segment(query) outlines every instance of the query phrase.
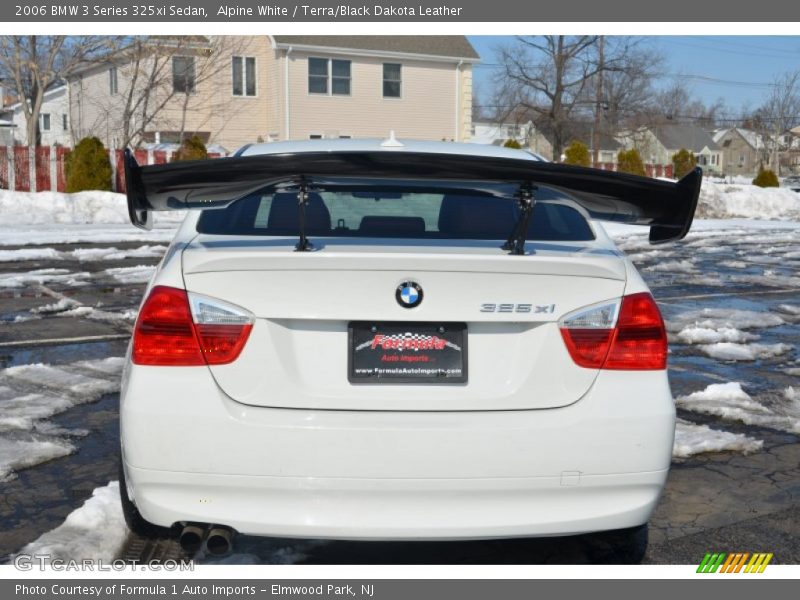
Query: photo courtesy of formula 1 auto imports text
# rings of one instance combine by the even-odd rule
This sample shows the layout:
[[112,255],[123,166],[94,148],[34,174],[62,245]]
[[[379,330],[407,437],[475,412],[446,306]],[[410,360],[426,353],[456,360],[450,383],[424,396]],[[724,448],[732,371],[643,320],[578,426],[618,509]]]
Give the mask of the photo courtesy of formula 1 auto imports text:
[[0,596],[19,600],[208,598],[226,600],[469,598],[610,593],[671,598],[697,592],[753,597],[754,587],[779,588],[800,577],[800,34],[800,10],[771,0],[711,7],[675,0],[668,10],[625,0],[617,3],[391,2],[200,0],[146,4],[120,0],[45,0],[0,6]]

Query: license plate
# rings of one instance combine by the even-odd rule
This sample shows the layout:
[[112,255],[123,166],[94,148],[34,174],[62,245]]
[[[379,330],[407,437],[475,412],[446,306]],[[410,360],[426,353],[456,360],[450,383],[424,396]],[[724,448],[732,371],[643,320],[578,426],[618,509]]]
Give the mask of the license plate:
[[467,329],[465,323],[351,322],[349,326],[348,345],[348,378],[351,383],[386,384],[410,383],[427,384],[440,384],[463,383],[467,381]]

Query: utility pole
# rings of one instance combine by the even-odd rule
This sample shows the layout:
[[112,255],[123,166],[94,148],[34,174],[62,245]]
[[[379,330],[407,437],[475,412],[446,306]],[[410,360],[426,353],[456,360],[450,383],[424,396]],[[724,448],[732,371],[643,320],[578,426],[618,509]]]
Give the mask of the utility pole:
[[594,120],[591,139],[592,149],[592,167],[599,162],[599,153],[601,125],[601,109],[604,104],[604,50],[605,37],[601,35],[598,40],[598,70],[597,75]]

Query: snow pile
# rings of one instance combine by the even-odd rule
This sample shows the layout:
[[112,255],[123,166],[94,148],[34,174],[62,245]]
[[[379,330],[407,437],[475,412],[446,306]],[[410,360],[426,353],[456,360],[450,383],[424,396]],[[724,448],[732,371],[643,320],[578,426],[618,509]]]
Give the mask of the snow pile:
[[62,436],[72,437],[80,436],[88,433],[81,430],[63,430],[46,419],[64,412],[77,405],[96,401],[105,394],[118,391],[124,359],[119,356],[100,360],[82,361],[59,366],[34,364],[10,367],[0,372],[0,482],[14,477],[14,471],[41,463],[72,453],[76,448]]
[[[4,227],[26,225],[81,224],[129,224],[126,195],[111,192],[93,191],[70,194],[55,192],[14,192],[0,189],[0,222]],[[176,224],[180,223],[185,215],[183,211],[157,213],[153,216],[157,222]]]
[[794,316],[800,316],[800,305],[782,304],[777,307],[777,310],[783,313]]
[[[53,440],[30,438],[32,439],[7,439],[0,434],[0,483],[14,478],[13,472],[74,453],[75,448],[71,443],[60,440]],[[0,419],[1,428],[4,419]]]
[[76,286],[85,285],[85,280],[91,277],[90,273],[86,272],[71,272],[65,269],[48,268],[30,271],[26,273],[0,273],[0,288],[17,288],[32,284],[39,284],[60,283],[71,286]]
[[63,253],[51,248],[23,248],[25,249],[7,250],[0,250],[0,262],[15,262],[39,260],[61,260]]
[[676,424],[675,437],[673,451],[673,458],[687,458],[694,455],[707,452],[713,452],[734,451],[746,454],[758,451],[763,447],[763,441],[755,439],[745,435],[712,429],[705,425],[698,425],[678,418]]
[[691,325],[695,327],[717,330],[729,328],[740,329],[763,328],[780,326],[787,323],[782,317],[768,312],[764,312],[734,309],[706,308],[707,309],[688,311],[677,315],[667,321],[667,329],[671,332],[677,333],[686,326]]
[[21,549],[20,554],[32,554],[48,555],[50,559],[69,560],[113,560],[122,549],[128,534],[120,504],[119,484],[116,480],[105,486],[94,490],[92,496],[79,508],[69,514],[63,524],[41,536]]
[[77,260],[81,262],[96,261],[121,260],[129,258],[161,258],[167,249],[165,245],[143,245],[135,249],[121,250],[115,247],[99,248],[80,248],[66,253],[49,247],[39,248],[25,248],[10,250],[0,250],[0,262],[17,262],[39,260]]
[[720,384],[711,384],[701,391],[676,398],[676,403],[678,407],[695,412],[718,416],[724,419],[739,421],[746,424],[769,427],[793,433],[800,433],[800,404],[794,396],[796,392],[790,387],[791,393],[784,390],[783,398],[778,398],[769,407],[755,400],[743,390],[740,383],[735,382]]
[[697,273],[697,268],[693,260],[689,259],[685,259],[683,260],[677,260],[661,262],[645,268],[646,271],[664,272],[673,273]]
[[731,184],[717,182],[704,177],[696,214],[696,218],[727,218],[738,217],[758,219],[800,220],[800,194],[785,188],[762,188],[749,184]]
[[156,266],[141,265],[131,267],[110,268],[105,270],[105,272],[121,283],[130,284],[147,283],[155,272]]
[[167,246],[161,245],[143,245],[136,249],[124,250],[120,250],[114,247],[104,248],[93,248],[77,249],[67,254],[80,261],[96,261],[119,260],[130,258],[161,258],[167,249]]
[[699,349],[710,357],[722,360],[741,361],[751,361],[771,358],[785,354],[791,351],[794,348],[790,345],[782,343],[770,344],[745,344],[726,342],[713,343],[715,344],[700,345]]
[[81,317],[99,321],[126,321],[133,322],[136,318],[138,311],[133,309],[128,309],[121,312],[111,312],[100,309],[87,306],[79,306],[70,310],[58,314],[59,317]]
[[148,231],[137,229],[130,225],[40,225],[17,227],[4,227],[0,219],[0,246],[89,243],[116,243],[129,241],[138,242],[157,242],[162,243],[171,241],[175,234],[176,230],[174,226],[161,227]]
[[736,343],[739,344],[754,341],[760,339],[759,335],[746,332],[740,330],[732,327],[721,327],[717,328],[701,327],[693,325],[689,325],[680,330],[675,337],[676,342],[687,344],[714,344],[722,342]]
[[718,264],[723,267],[733,269],[744,269],[749,267],[748,263],[743,261],[735,260],[726,260],[719,263]]
[[57,302],[30,309],[31,314],[51,314],[62,313],[80,305],[80,303],[72,299],[64,297],[58,300]]

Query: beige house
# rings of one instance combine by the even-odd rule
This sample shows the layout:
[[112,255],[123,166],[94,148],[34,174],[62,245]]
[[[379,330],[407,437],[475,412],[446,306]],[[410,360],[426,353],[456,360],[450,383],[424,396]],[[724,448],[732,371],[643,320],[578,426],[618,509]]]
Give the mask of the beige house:
[[759,134],[750,130],[739,128],[727,128],[715,131],[712,137],[722,151],[722,170],[725,175],[740,175],[751,176],[755,175],[761,162],[765,162],[766,155],[764,142]]
[[398,137],[434,140],[469,141],[471,128],[472,66],[479,58],[465,36],[265,36],[198,36],[153,38],[147,47],[123,50],[101,63],[88,64],[68,76],[71,133],[74,140],[90,135],[98,136],[107,146],[117,147],[150,142],[174,142],[195,133],[207,142],[233,150],[248,142],[292,139],[385,137],[393,129]]

